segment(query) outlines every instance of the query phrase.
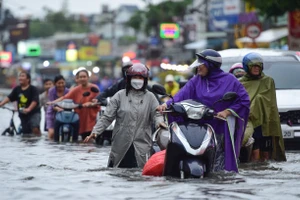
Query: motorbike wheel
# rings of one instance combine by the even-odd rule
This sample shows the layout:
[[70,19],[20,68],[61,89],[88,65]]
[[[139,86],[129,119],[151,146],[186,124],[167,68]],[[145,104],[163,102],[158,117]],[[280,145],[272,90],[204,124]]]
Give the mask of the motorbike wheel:
[[14,136],[14,130],[9,130],[8,132],[10,136]]
[[6,128],[2,133],[1,135],[6,135],[7,131]]
[[185,179],[185,175],[183,170],[180,170],[180,179]]

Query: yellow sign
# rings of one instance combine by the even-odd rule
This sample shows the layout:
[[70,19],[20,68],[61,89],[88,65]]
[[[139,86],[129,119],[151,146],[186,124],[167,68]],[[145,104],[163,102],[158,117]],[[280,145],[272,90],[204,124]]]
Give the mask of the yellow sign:
[[84,46],[79,49],[79,59],[82,60],[94,61],[98,60],[97,51],[96,53],[96,48],[91,46]]
[[77,61],[78,55],[78,53],[76,49],[70,49],[66,50],[66,61],[71,62]]
[[112,50],[111,45],[111,43],[109,41],[101,40],[98,42],[97,51],[97,55],[100,56],[108,56],[110,55]]

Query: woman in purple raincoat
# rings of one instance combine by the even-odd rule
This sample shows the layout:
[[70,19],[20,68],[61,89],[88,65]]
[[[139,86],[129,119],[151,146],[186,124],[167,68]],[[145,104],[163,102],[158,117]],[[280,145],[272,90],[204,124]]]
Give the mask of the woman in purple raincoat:
[[[236,123],[233,142],[232,141],[227,123],[222,120],[216,119],[208,121],[214,129],[217,136],[218,143],[223,145],[218,145],[216,159],[213,172],[222,170],[238,172],[237,159],[239,154],[244,132],[249,113],[250,103],[249,97],[243,85],[231,74],[227,73],[220,69],[222,63],[222,59],[219,53],[211,49],[207,49],[197,54],[197,60],[189,67],[193,68],[197,68],[197,75],[190,79],[186,84],[174,97],[174,101],[177,102],[188,99],[195,99],[207,106],[213,108],[219,117],[227,118],[228,116],[232,115],[236,116]],[[236,92],[238,96],[234,101],[221,101],[214,104],[216,101],[221,99],[226,92]],[[170,100],[157,108],[161,111],[164,110],[173,102]]]
[[[63,76],[61,75],[57,75],[54,79],[54,87],[50,88],[48,92],[48,97],[49,101],[53,101],[63,96],[69,92],[69,89],[65,87],[65,80]],[[46,117],[46,121],[48,132],[48,137],[49,139],[53,139],[54,135],[54,126],[55,116],[56,112],[62,111],[62,108],[56,107],[52,106],[54,105],[49,105],[47,108]]]

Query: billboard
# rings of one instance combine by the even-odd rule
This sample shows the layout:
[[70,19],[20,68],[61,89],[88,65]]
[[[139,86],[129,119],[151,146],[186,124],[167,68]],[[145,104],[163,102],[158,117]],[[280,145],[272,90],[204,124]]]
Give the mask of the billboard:
[[297,50],[297,52],[300,48],[300,11],[291,11],[293,12],[289,12],[288,21],[288,29],[289,33],[288,38],[289,50]]
[[160,25],[160,37],[164,39],[175,39],[179,38],[180,34],[179,25],[175,23],[163,23],[161,24]]
[[98,43],[98,45],[96,51],[97,56],[101,57],[102,56],[107,56],[111,55],[112,51],[112,46],[110,41],[106,40],[100,40]]
[[9,65],[10,63],[11,65],[12,59],[12,54],[11,52],[1,51],[0,52],[0,63],[1,67],[8,67]]
[[208,27],[209,31],[224,31],[230,27],[230,25],[237,24],[238,22],[238,16],[241,10],[240,0],[210,0],[208,4],[208,10],[209,20]]
[[10,42],[16,44],[21,40],[25,40],[29,38],[29,25],[28,21],[23,21],[25,22],[21,22],[9,29],[9,36]]
[[83,46],[79,48],[78,55],[80,60],[93,61],[99,60],[98,59],[96,47],[90,46]]

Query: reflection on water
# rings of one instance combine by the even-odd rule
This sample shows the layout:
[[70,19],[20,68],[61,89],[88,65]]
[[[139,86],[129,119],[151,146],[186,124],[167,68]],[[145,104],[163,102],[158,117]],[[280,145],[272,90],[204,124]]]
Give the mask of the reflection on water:
[[[287,153],[288,162],[280,163],[271,162],[240,165],[240,173],[216,173],[205,179],[194,179],[182,180],[171,178],[141,176],[141,169],[110,169],[106,168],[110,147],[97,147],[91,144],[74,143],[60,144],[47,140],[45,133],[42,137],[0,136],[0,157],[0,199],[23,199],[27,200],[38,199],[119,199],[226,199],[283,199],[300,199],[299,181],[300,177],[299,165],[300,161],[300,152],[291,152]],[[0,132],[4,129],[9,121],[9,113],[1,112],[0,116],[3,120],[0,125]]]

